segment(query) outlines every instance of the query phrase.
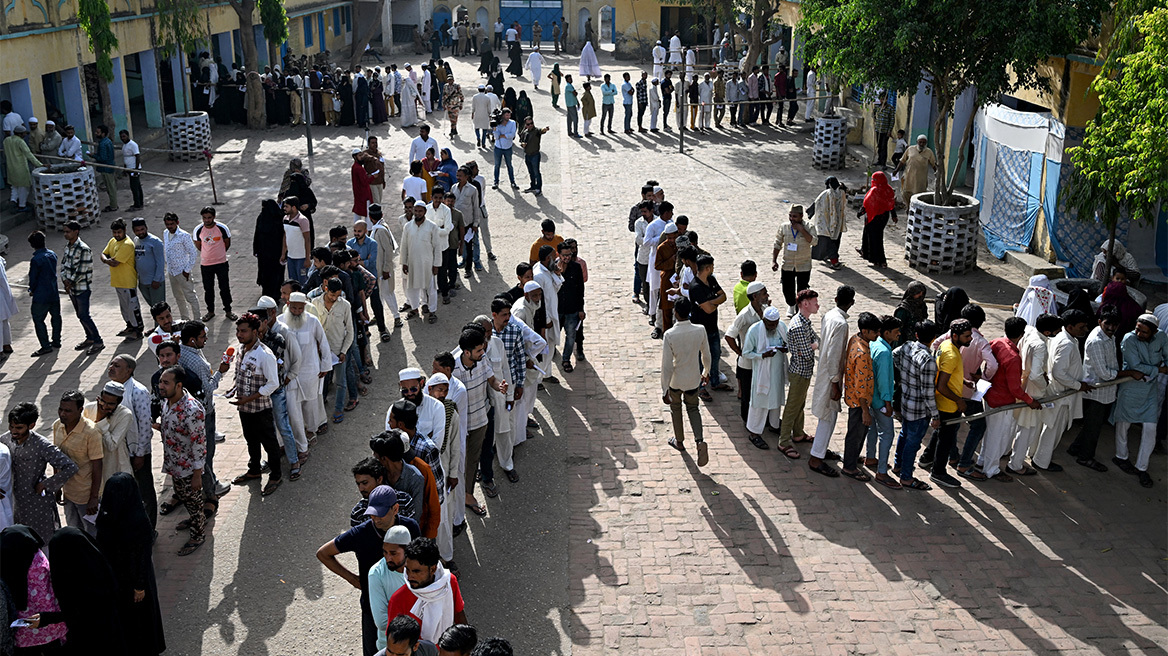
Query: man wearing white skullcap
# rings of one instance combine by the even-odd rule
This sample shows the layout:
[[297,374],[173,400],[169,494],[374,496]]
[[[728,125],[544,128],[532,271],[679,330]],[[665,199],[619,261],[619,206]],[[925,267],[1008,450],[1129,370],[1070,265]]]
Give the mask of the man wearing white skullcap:
[[907,205],[914,194],[924,192],[928,187],[928,174],[930,170],[936,171],[937,167],[936,157],[932,150],[927,147],[928,138],[922,134],[917,136],[917,147],[908,149],[897,166],[896,171],[904,170],[901,179],[901,190],[904,201]]
[[666,55],[666,51],[660,40],[657,40],[655,45],[652,50],[653,66],[653,79],[658,80],[663,77],[664,66]]
[[39,154],[56,155],[63,139],[62,135],[58,132],[54,121],[49,120],[45,122],[45,132],[44,137],[40,144],[38,151]]
[[753,364],[751,388],[741,391],[750,398],[747,420],[747,430],[753,436],[761,437],[768,423],[773,428],[780,427],[781,411],[785,401],[785,389],[787,381],[787,327],[781,319],[781,312],[773,306],[767,306],[763,312],[762,321],[754,324],[747,331],[742,344],[742,356]]
[[103,456],[102,461],[102,491],[106,482],[113,474],[121,472],[133,473],[128,446],[132,431],[136,434],[134,415],[129,409],[121,404],[126,390],[121,382],[108,381],[94,401],[84,404],[83,417],[93,422],[102,435]]
[[39,120],[35,117],[31,117],[27,120],[29,129],[28,138],[27,142],[31,152],[35,154],[40,152],[41,145],[45,137],[45,132],[39,128]]
[[[1152,479],[1148,472],[1149,459],[1154,446],[1159,410],[1159,388],[1158,378],[1168,372],[1168,335],[1159,329],[1160,323],[1155,314],[1147,313],[1139,317],[1134,331],[1124,336],[1121,346],[1123,357],[1123,368],[1133,374],[1133,380],[1120,384],[1113,418],[1115,422],[1116,455],[1113,461],[1124,472],[1137,475],[1142,486],[1146,488],[1152,487]],[[1132,423],[1142,423],[1141,443],[1133,466],[1128,454],[1128,432]]]
[[[736,377],[739,383],[740,416],[744,422],[748,419],[752,385],[753,362],[743,356],[742,344],[749,329],[755,324],[761,321],[763,313],[770,303],[769,293],[765,285],[760,281],[756,280],[748,283],[745,291],[748,302],[738,313],[731,326],[725,333],[725,340],[733,353],[737,355],[736,370]],[[750,440],[755,447],[762,449],[770,448],[761,437],[748,433]],[[778,428],[777,423],[774,428]]]
[[[427,378],[420,368],[406,368],[399,371],[399,383],[401,398],[411,401],[417,408],[417,423],[415,432],[432,441],[439,450],[443,449],[447,433],[446,426],[446,413],[442,402],[426,394]],[[390,411],[387,410],[385,421],[387,430],[389,430]]]

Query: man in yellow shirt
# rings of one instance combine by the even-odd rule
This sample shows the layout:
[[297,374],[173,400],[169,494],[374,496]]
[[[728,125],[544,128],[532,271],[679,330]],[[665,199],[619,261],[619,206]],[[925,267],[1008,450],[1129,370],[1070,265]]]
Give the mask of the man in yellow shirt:
[[935,396],[936,403],[942,424],[938,432],[938,447],[931,472],[931,480],[944,487],[955,488],[961,487],[961,483],[946,471],[949,454],[955,444],[960,423],[947,424],[946,421],[957,418],[963,414],[966,408],[966,403],[962,395],[964,382],[963,363],[960,348],[970,346],[972,339],[972,324],[966,319],[955,319],[949,324],[951,338],[944,341],[938,349],[936,357],[938,368]]
[[138,279],[135,263],[135,242],[126,235],[126,222],[119,218],[111,223],[112,236],[101,255],[101,261],[110,267],[111,286],[115,289],[123,318],[126,322],[126,329],[116,334],[126,337],[126,341],[141,340],[143,335],[143,324],[137,291]]
[[541,222],[541,237],[532,244],[530,251],[529,263],[534,264],[539,261],[539,252],[542,246],[550,246],[554,249],[558,248],[559,244],[563,242],[564,238],[555,232],[556,227],[553,221],[549,219],[546,219]]
[[102,434],[92,421],[83,417],[84,396],[77,390],[64,393],[59,403],[58,413],[59,417],[52,425],[53,443],[77,464],[78,472],[66,482],[62,489],[67,525],[80,529],[96,537],[96,527],[92,520],[96,518],[103,479],[103,451]]

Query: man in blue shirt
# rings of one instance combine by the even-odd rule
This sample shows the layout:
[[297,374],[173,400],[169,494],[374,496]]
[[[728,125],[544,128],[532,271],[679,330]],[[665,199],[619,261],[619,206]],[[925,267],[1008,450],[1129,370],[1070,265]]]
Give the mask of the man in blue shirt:
[[502,118],[493,130],[494,136],[494,180],[493,189],[497,189],[499,184],[500,163],[505,160],[512,189],[519,189],[519,185],[515,181],[512,162],[512,147],[517,131],[517,124],[511,120],[511,108],[502,108]]
[[[388,485],[380,485],[370,492],[368,506],[365,513],[369,520],[341,534],[320,547],[316,555],[325,567],[362,592],[360,598],[363,652],[365,656],[373,656],[377,651],[377,629],[369,604],[369,586],[367,581],[369,570],[383,558],[383,542],[386,534],[392,526],[404,526],[409,531],[411,540],[420,536],[419,526],[415,521],[398,515],[398,499],[396,491]],[[354,553],[358,563],[358,573],[354,573],[338,561],[336,556],[342,553]]]
[[138,273],[138,286],[142,301],[148,308],[166,300],[165,278],[166,274],[165,253],[165,246],[161,240],[148,232],[146,219],[138,217],[131,220],[133,231],[136,237],[135,252],[135,266]]
[[609,134],[613,132],[612,123],[615,106],[615,97],[618,91],[617,86],[611,83],[611,76],[608,74],[604,74],[604,82],[601,86],[602,100],[602,109],[600,121],[600,131],[603,135],[605,131],[605,122],[607,117],[608,129]]
[[571,75],[566,75],[564,90],[565,105],[567,112],[567,128],[569,136],[576,138],[581,138],[579,131],[579,103],[576,90],[573,84]]
[[[877,465],[876,481],[891,488],[898,489],[902,486],[888,474],[888,461],[894,430],[892,414],[895,389],[894,364],[891,344],[898,342],[901,325],[900,320],[890,315],[881,317],[881,334],[870,346],[871,357],[873,361],[874,383],[871,413],[873,420],[867,435],[867,451],[865,465],[869,467]],[[877,443],[879,447],[879,460],[875,459]]]
[[632,121],[632,114],[634,94],[634,88],[630,80],[630,75],[627,71],[623,76],[624,81],[621,87],[622,97],[624,108],[624,132],[627,134],[633,132],[631,121]]
[[[100,164],[115,165],[115,152],[113,143],[109,136],[109,128],[103,124],[95,128],[95,133],[98,140],[97,153],[90,158]],[[114,212],[119,210],[117,197],[116,182],[116,170],[103,166],[99,166],[95,169],[101,177],[106,187],[109,203],[101,212]]]
[[[54,252],[46,248],[46,239],[44,233],[38,230],[31,233],[28,237],[28,242],[34,250],[31,260],[28,279],[30,294],[32,298],[31,311],[35,329],[41,348],[32,353],[33,358],[52,353],[55,348],[60,348],[62,324],[59,297],[56,284],[57,257]],[[52,335],[51,343],[45,324],[45,317],[51,313]]]

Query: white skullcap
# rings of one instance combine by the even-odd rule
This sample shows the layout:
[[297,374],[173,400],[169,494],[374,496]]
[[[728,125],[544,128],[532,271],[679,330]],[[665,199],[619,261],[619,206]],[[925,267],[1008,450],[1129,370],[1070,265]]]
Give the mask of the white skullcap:
[[747,295],[751,295],[763,290],[766,289],[765,284],[760,281],[751,281],[748,285],[746,291]]
[[255,307],[263,309],[276,309],[277,305],[276,301],[270,297],[265,295],[260,297]]
[[656,45],[661,45],[661,41],[659,40],[657,40],[656,43]]
[[124,396],[125,390],[123,384],[115,381],[109,381],[104,385],[102,392],[107,393],[120,398]]
[[664,190],[659,186],[654,186],[653,191],[654,194],[658,193]]
[[768,321],[777,321],[781,319],[781,313],[776,307],[772,306],[768,306],[764,311],[763,318]]
[[426,386],[430,388],[436,385],[445,384],[449,384],[449,378],[443,373],[439,372],[432,375],[428,380]]
[[523,289],[524,293],[527,293],[541,289],[540,285],[533,280],[525,283]]
[[1160,328],[1160,323],[1158,318],[1154,314],[1146,313],[1142,314],[1138,317],[1138,321],[1155,326],[1156,328]]
[[46,123],[46,125],[54,125],[55,127],[55,122],[52,120],[47,120]]
[[927,140],[927,136],[924,134],[919,134],[916,138],[917,141],[924,140],[928,141]]
[[306,294],[302,292],[292,292],[289,297],[289,304],[298,303],[307,304],[309,300]]
[[399,372],[399,381],[402,381],[418,379],[425,379],[425,375],[421,369],[414,367],[401,369]]
[[402,546],[408,545],[411,541],[411,537],[408,528],[404,526],[396,525],[390,528],[386,533],[383,539],[383,543],[388,544],[394,544]]
[[29,123],[39,123],[39,121],[34,115],[32,118],[31,116],[28,120]]
[[676,224],[670,221],[663,230],[663,234],[673,234],[678,232],[679,230]]
[[353,148],[351,152],[352,155],[357,155],[361,153],[363,151],[359,148]]

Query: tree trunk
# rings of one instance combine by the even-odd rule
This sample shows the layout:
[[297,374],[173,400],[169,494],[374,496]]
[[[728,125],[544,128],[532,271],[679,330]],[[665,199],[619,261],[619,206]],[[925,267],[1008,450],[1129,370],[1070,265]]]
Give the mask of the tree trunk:
[[[374,12],[373,20],[370,20],[364,29],[359,33],[359,37],[352,44],[349,63],[350,69],[358,65],[363,54],[366,46],[379,29],[381,29],[381,22],[386,0],[379,0],[377,7]],[[354,0],[352,11],[354,20],[360,21],[358,14],[358,3]],[[383,45],[387,36],[382,34]]]
[[1106,272],[1104,284],[1110,281],[1114,264],[1113,256],[1115,241],[1115,237],[1117,230],[1118,217],[1112,217],[1109,227],[1109,233],[1108,250],[1105,262],[1106,264]]
[[279,67],[283,73],[285,67],[284,67],[281,56],[281,45],[270,40],[267,40],[269,61],[273,67]]
[[[110,131],[112,136],[116,138],[119,127],[115,125],[114,115],[112,109],[112,98],[108,82],[99,74],[97,77],[98,84],[99,98],[102,108],[102,121]],[[124,128],[129,129],[129,124]]]
[[959,147],[958,158],[954,172],[947,184],[947,193],[951,198],[958,174],[958,168],[964,165],[966,149],[970,146],[970,142],[974,120],[976,115],[976,111],[972,111],[968,119],[962,135],[962,140]]
[[[946,184],[946,150],[945,145],[948,129],[948,117],[950,112],[946,108],[951,106],[949,100],[940,96],[937,97],[938,113],[934,131],[935,139],[934,143],[937,166],[935,177],[935,191],[932,204],[943,206],[948,204],[949,196]],[[934,89],[938,88],[935,84]]]
[[[237,12],[242,45],[245,71],[258,73],[258,50],[255,42],[253,17],[255,6],[255,0],[231,0],[231,6]],[[254,76],[248,75],[246,84],[248,125],[250,129],[263,129],[266,125],[266,114],[263,101],[264,91],[258,75]]]

